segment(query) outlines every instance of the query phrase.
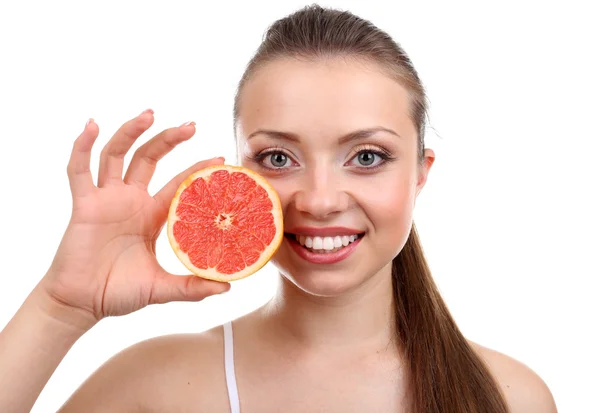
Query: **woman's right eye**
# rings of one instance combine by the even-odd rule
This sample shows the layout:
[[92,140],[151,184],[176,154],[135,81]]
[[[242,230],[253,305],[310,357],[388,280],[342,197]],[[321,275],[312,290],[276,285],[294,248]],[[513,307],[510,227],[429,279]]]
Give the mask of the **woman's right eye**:
[[271,152],[262,155],[262,165],[268,168],[275,169],[283,168],[291,166],[291,159],[285,154],[281,152]]

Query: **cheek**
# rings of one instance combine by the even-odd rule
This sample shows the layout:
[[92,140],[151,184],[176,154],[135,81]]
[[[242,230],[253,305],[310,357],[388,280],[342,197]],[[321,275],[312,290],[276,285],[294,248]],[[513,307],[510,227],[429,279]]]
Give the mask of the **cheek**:
[[364,205],[365,212],[375,221],[382,221],[387,222],[399,219],[405,219],[412,215],[413,201],[412,191],[408,189],[403,191],[396,189],[392,192],[375,191],[365,192],[358,198],[361,205]]
[[293,180],[277,179],[265,177],[276,191],[279,197],[283,210],[286,211],[294,193],[298,191],[298,184]]
[[356,185],[353,194],[359,205],[373,226],[376,232],[380,234],[387,233],[391,237],[395,238],[398,237],[403,238],[405,232],[409,231],[412,224],[412,219],[415,195],[415,190],[414,177],[408,175],[380,177],[375,181],[362,185]]

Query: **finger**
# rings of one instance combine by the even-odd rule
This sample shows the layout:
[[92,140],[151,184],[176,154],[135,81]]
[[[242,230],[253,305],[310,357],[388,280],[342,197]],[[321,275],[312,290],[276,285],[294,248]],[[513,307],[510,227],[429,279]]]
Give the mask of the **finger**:
[[182,172],[165,185],[154,197],[159,204],[163,214],[167,214],[172,200],[178,188],[185,179],[193,173],[208,166],[224,164],[224,158],[221,157],[199,162]]
[[199,301],[207,297],[229,291],[232,286],[228,283],[203,279],[195,275],[181,276],[170,274],[162,270],[153,286],[150,302],[150,304],[160,304],[175,301]]
[[175,148],[178,144],[191,138],[195,132],[195,123],[189,122],[179,127],[167,129],[156,136],[138,148],[133,157],[125,175],[124,180],[125,184],[134,184],[146,190],[154,173],[158,161]]
[[100,157],[100,161],[98,179],[98,186],[102,187],[107,184],[113,182],[122,182],[124,158],[127,152],[131,147],[137,138],[152,125],[154,119],[152,110],[148,109],[137,117],[123,124],[102,150]]
[[93,179],[91,173],[90,167],[91,151],[94,143],[98,135],[99,131],[98,125],[90,118],[85,126],[83,131],[74,142],[70,158],[67,167],[67,173],[71,190],[73,197],[80,196],[84,196],[91,191],[94,187]]

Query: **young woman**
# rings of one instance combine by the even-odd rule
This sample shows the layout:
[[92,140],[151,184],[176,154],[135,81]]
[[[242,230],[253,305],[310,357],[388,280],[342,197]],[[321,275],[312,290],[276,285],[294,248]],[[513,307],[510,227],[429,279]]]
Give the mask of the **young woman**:
[[[415,200],[424,186],[435,157],[423,144],[427,107],[423,86],[407,55],[387,34],[352,14],[311,6],[274,23],[242,78],[235,101],[234,118],[240,164],[263,174],[278,192],[283,206],[286,236],[273,261],[282,275],[276,296],[262,308],[221,327],[196,335],[166,336],[142,342],[118,354],[92,375],[63,406],[60,412],[387,412],[504,412],[551,413],[557,410],[545,382],[523,364],[467,340],[459,331],[436,288],[421,249],[412,216]],[[157,264],[153,246],[165,222],[170,201],[183,178],[205,166],[222,163],[222,158],[203,161],[182,172],[153,197],[146,191],[158,160],[196,131],[193,123],[165,130],[137,149],[124,174],[123,157],[154,120],[150,110],[125,123],[102,150],[97,184],[92,183],[89,158],[99,127],[91,120],[75,142],[67,171],[73,196],[72,217],[51,267],[0,336],[0,412],[27,412],[70,347],[104,317],[125,315],[151,304],[180,300],[196,301],[228,290],[228,284],[170,275]],[[333,250],[319,247],[333,239]]]

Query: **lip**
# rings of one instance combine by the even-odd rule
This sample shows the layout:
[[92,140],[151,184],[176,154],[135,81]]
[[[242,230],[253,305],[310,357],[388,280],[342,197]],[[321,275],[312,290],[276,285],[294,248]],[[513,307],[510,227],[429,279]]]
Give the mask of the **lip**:
[[[341,261],[349,257],[356,249],[363,238],[362,236],[345,247],[337,251],[329,253],[315,253],[310,251],[301,245],[294,239],[290,239],[290,237],[284,237],[285,242],[287,242],[297,255],[304,260],[314,264],[333,264]],[[350,234],[357,234],[354,232]]]
[[350,235],[362,234],[366,231],[344,227],[293,227],[288,230],[284,232],[288,234],[309,236],[312,237],[316,236],[325,237],[323,236]]

